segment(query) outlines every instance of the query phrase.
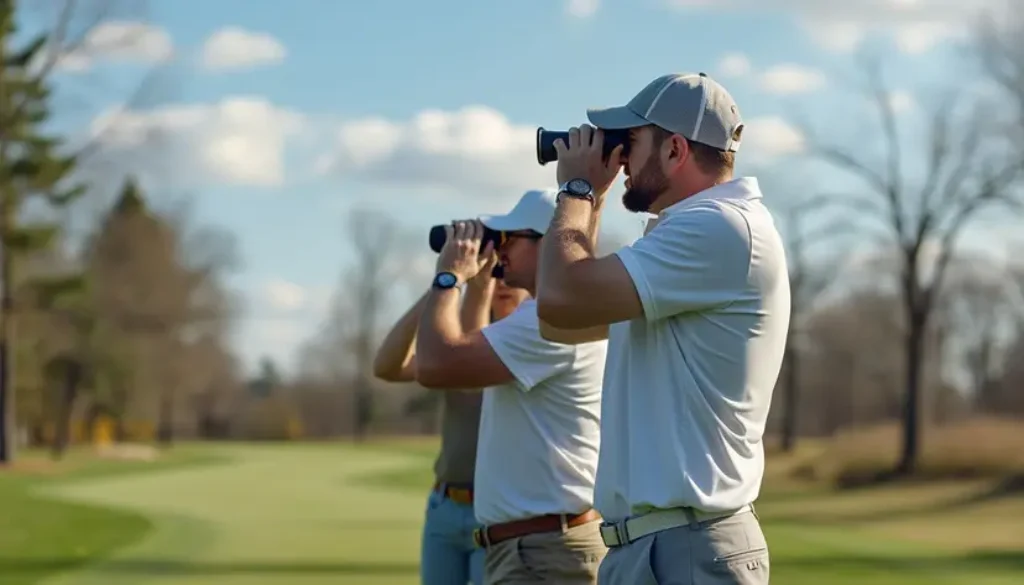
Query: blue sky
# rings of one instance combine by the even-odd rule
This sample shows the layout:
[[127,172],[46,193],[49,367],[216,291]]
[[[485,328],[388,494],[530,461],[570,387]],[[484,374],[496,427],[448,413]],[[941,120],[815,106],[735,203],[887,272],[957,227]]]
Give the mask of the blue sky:
[[[263,353],[289,365],[299,344],[316,329],[352,255],[345,222],[351,209],[377,209],[405,227],[426,246],[427,227],[456,217],[502,211],[526,188],[552,185],[553,167],[540,168],[532,158],[535,127],[562,128],[583,122],[586,107],[621,104],[653,79],[667,72],[705,71],[723,82],[736,98],[749,125],[739,170],[770,177],[767,199],[774,206],[790,205],[832,180],[827,174],[791,175],[805,144],[800,131],[806,124],[839,141],[860,131],[870,110],[851,90],[854,56],[866,52],[884,56],[895,105],[909,117],[927,103],[927,89],[958,55],[969,10],[950,0],[848,0],[832,7],[816,0],[725,0],[711,4],[694,0],[529,0],[484,2],[464,0],[346,2],[246,0],[151,0],[145,23],[130,15],[99,27],[82,49],[66,58],[57,72],[64,103],[75,103],[60,125],[79,136],[105,128],[98,186],[134,171],[156,197],[190,196],[197,220],[231,231],[237,238],[245,267],[231,280],[248,301],[237,336],[238,351],[250,365]],[[612,205],[606,221],[607,233],[627,240],[639,234],[643,220]],[[416,249],[405,253],[419,288],[430,273],[429,256]],[[114,117],[140,79],[157,66],[160,72],[147,92]],[[998,3],[982,0],[971,8]]]

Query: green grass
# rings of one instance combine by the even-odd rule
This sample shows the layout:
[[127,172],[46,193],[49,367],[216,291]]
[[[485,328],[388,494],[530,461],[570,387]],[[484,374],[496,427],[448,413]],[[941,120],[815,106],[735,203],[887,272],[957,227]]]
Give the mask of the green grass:
[[[202,585],[417,584],[419,533],[433,452],[432,443],[392,442],[360,448],[340,444],[184,446],[160,463],[95,462],[83,456],[50,472],[0,472],[0,584],[84,585],[151,584]],[[957,584],[988,585],[1020,583],[1024,568],[1024,534],[1018,526],[1024,511],[1024,497],[985,497],[983,482],[862,490],[840,494],[778,482],[771,484],[758,508],[772,547],[773,583],[788,585],[819,584]]]
[[71,452],[60,464],[51,463],[43,453],[31,452],[23,454],[17,467],[0,472],[0,585],[18,585],[35,583],[45,576],[59,570],[71,570],[139,540],[151,529],[153,523],[142,514],[44,497],[38,491],[57,480],[66,484],[95,477],[115,477],[122,474],[165,469],[209,461],[204,452],[185,448],[177,450],[157,462],[130,462],[95,459],[80,450]]

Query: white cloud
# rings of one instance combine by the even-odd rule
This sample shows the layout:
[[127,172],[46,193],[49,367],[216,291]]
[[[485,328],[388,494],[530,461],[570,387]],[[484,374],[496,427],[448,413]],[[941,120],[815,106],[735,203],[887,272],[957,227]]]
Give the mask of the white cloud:
[[424,187],[479,196],[489,194],[518,197],[523,189],[553,184],[555,164],[540,166],[536,160],[535,126],[515,125],[497,110],[483,106],[469,106],[456,111],[423,110],[409,120],[370,118],[348,122],[337,132],[334,150],[318,161],[317,167],[322,172],[344,177],[398,185]]
[[[524,189],[555,184],[555,163],[541,167],[535,160],[535,127],[513,124],[499,112],[483,106],[472,106],[453,112],[426,110],[406,121],[372,118],[352,121],[344,125],[337,135],[335,150],[319,162],[319,171],[342,177],[420,190],[435,197],[441,194],[516,200]],[[743,155],[745,159],[765,160],[798,153],[804,149],[804,136],[781,118],[767,117],[749,120],[744,134]]]
[[764,162],[775,158],[802,153],[806,146],[806,139],[800,131],[780,117],[770,116],[750,119],[746,122],[743,137],[743,142],[740,151],[744,157],[757,162]]
[[895,32],[895,41],[897,46],[902,52],[910,54],[923,54],[947,39],[966,36],[966,31],[950,23],[936,22],[923,22],[905,25],[898,28]]
[[730,53],[722,57],[717,66],[717,70],[720,75],[724,77],[739,77],[750,73],[752,67],[750,62],[746,55],[739,53]]
[[284,153],[288,140],[304,128],[304,119],[300,114],[280,108],[260,97],[235,96],[212,104],[171,105],[145,111],[109,111],[95,120],[92,129],[101,147],[93,165],[106,165],[129,169],[163,186],[191,186],[215,183],[255,186],[278,186],[285,180]]
[[819,0],[671,0],[663,0],[666,6],[680,10],[703,9],[729,11],[789,12],[797,16],[814,39],[829,50],[850,51],[856,49],[869,33],[876,32],[889,36],[900,50],[910,53],[920,53],[935,47],[942,41],[964,37],[970,30],[979,14],[987,10],[999,13],[1010,8],[1012,3],[1005,0],[848,0],[841,2],[828,2]]
[[822,88],[826,82],[825,76],[820,71],[794,64],[783,64],[772,67],[760,75],[760,85],[764,91],[774,94],[788,95],[811,92]]
[[264,287],[264,293],[266,298],[270,305],[276,309],[288,311],[292,311],[297,310],[305,306],[308,300],[308,296],[306,290],[301,286],[297,284],[283,280],[275,279],[266,283]]
[[256,365],[261,357],[268,356],[287,372],[290,368],[295,348],[309,335],[315,330],[315,325],[291,318],[255,318],[245,320],[234,343],[251,368]]
[[849,53],[855,50],[860,46],[867,34],[867,30],[863,24],[852,22],[807,22],[804,26],[816,44],[829,51],[839,53]]
[[201,60],[204,67],[209,70],[234,70],[250,68],[261,65],[282,63],[286,55],[286,49],[282,43],[269,34],[248,31],[238,27],[226,27],[217,31],[208,38],[203,47]]
[[141,22],[127,21],[107,21],[99,24],[90,30],[80,45],[73,51],[61,57],[57,64],[60,69],[71,72],[81,72],[90,70],[98,61],[114,61],[148,63],[158,63],[170,59],[174,53],[173,43],[169,34],[162,28]]
[[594,15],[600,7],[600,0],[566,0],[566,12],[571,16],[579,18],[588,18]]
[[902,90],[896,90],[891,92],[890,91],[889,100],[890,105],[895,113],[904,113],[916,109],[917,103],[913,96],[909,92]]

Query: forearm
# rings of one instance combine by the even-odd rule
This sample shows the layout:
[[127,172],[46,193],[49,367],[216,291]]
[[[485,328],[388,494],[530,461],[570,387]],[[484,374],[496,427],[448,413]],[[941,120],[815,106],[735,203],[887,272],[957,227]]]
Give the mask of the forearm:
[[480,330],[490,324],[490,317],[492,296],[497,282],[491,278],[486,286],[467,285],[460,313],[460,317],[463,333],[467,333]]
[[426,295],[416,342],[416,352],[419,367],[428,369],[435,368],[444,363],[447,352],[458,345],[465,335],[459,316],[459,289],[454,288],[445,290],[433,289]]
[[573,265],[595,257],[600,214],[588,201],[564,197],[559,203],[547,233],[543,240],[539,270],[540,274],[537,296],[560,297],[573,294]]
[[417,329],[427,296],[423,295],[410,309],[406,311],[385,337],[376,354],[374,362],[374,375],[379,378],[390,381],[405,381],[414,379],[413,373],[409,371],[412,362],[415,356],[415,342]]
[[601,204],[595,204],[590,214],[589,226],[590,244],[592,254],[596,255],[600,225],[602,214]]

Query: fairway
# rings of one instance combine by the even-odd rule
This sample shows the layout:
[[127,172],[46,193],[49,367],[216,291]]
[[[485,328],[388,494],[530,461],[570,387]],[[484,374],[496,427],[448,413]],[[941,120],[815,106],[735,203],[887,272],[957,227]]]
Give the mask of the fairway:
[[[238,445],[201,447],[218,458],[217,463],[41,482],[35,495],[137,512],[154,524],[141,540],[118,550],[113,556],[69,572],[54,574],[38,582],[47,585],[353,584],[417,584],[418,547],[425,495],[430,479],[431,446],[356,448],[341,444],[294,445]],[[773,582],[784,585],[923,584],[1020,585],[1024,567],[1019,519],[1024,513],[1024,502],[1018,497],[953,507],[976,489],[971,483],[923,488],[894,488],[837,495],[818,491],[768,493],[759,508],[772,546]],[[20,585],[17,560],[10,561],[0,581]],[[53,558],[54,568],[62,566],[62,559]],[[88,542],[88,533],[76,537]]]
[[229,447],[223,451],[230,459],[224,464],[80,482],[52,490],[53,496],[139,511],[155,521],[157,529],[143,541],[90,568],[45,581],[45,585],[77,585],[170,583],[193,584],[263,584],[312,583],[404,584],[417,582],[418,535],[423,509],[423,497],[398,491],[370,491],[354,482],[354,477],[421,462],[404,455],[328,447],[283,446],[277,447]]

